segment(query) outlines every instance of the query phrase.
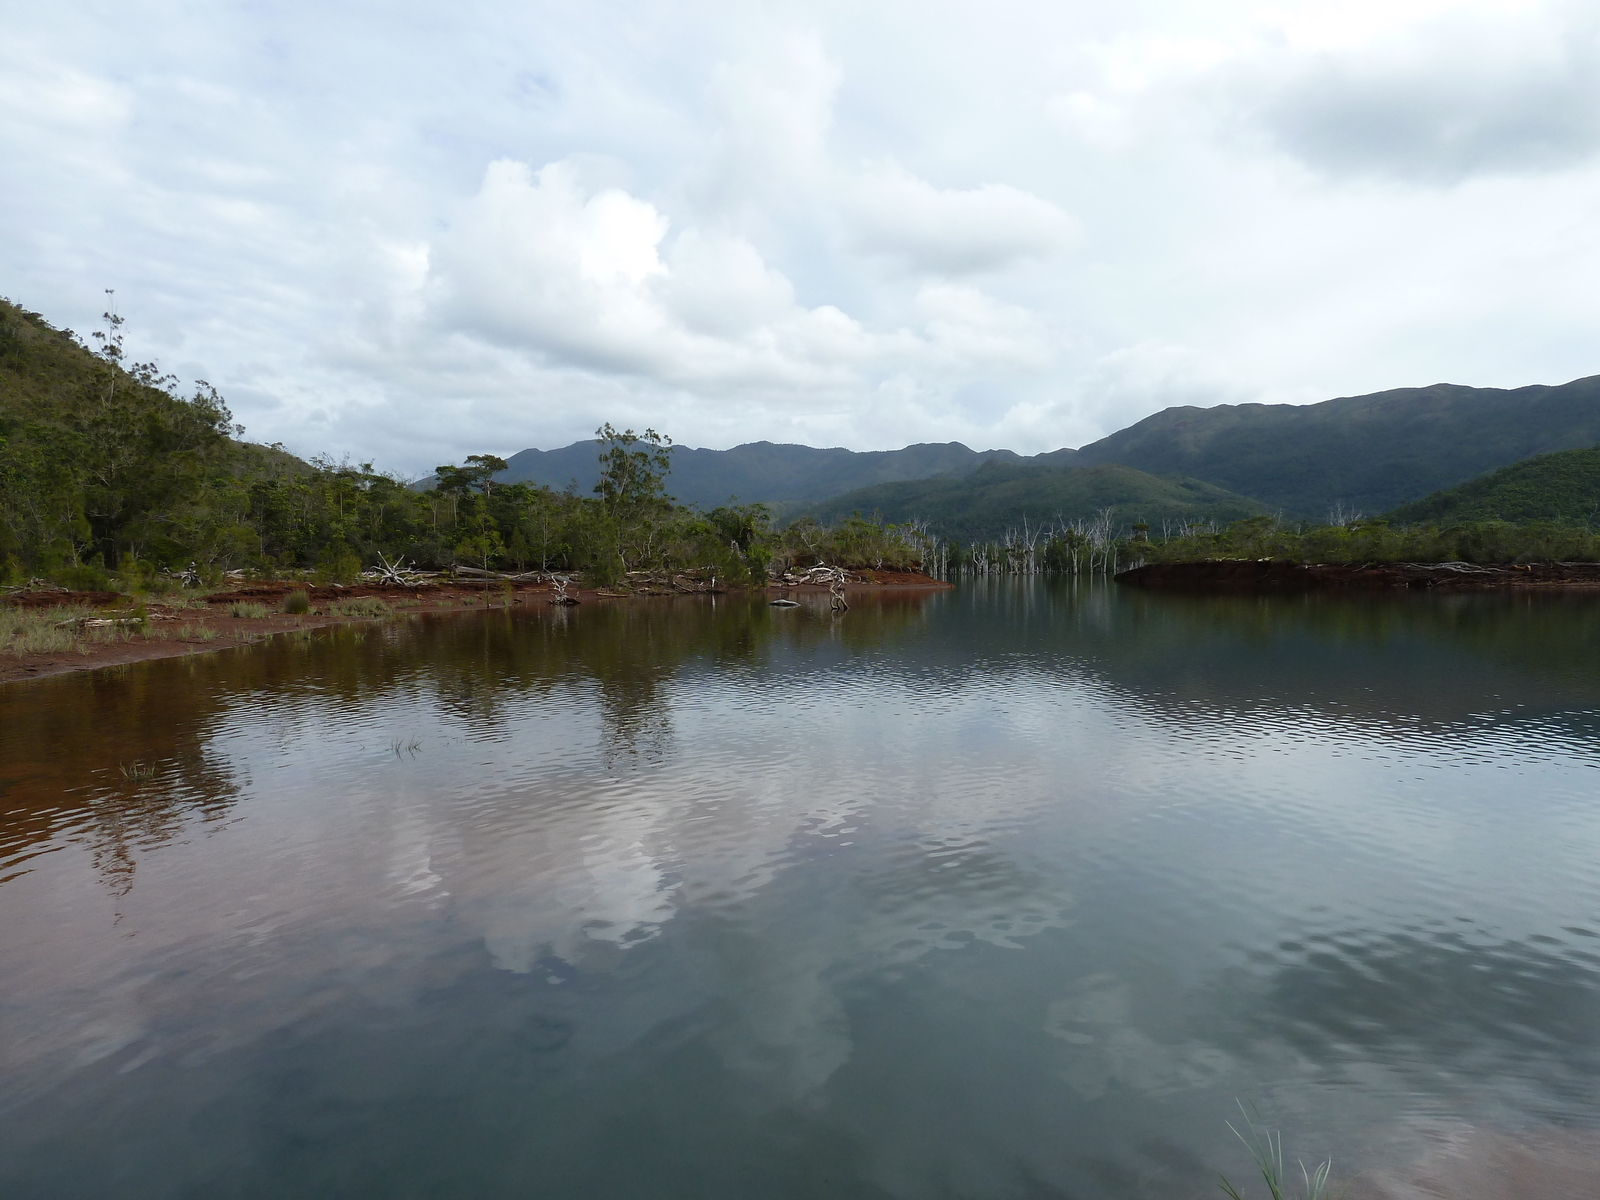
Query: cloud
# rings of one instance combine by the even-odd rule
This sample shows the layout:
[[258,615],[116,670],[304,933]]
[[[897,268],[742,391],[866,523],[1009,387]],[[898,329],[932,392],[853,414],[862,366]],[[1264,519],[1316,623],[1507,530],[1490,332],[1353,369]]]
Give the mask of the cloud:
[[1583,163],[1600,151],[1600,42],[1593,19],[1576,20],[1574,10],[1558,10],[1542,20],[1448,16],[1400,31],[1371,45],[1308,53],[1288,48],[1243,66],[1243,98],[1251,117],[1280,149],[1316,169],[1337,175],[1373,176],[1431,184],[1451,184],[1473,175],[1555,171]]
[[526,164],[503,159],[489,166],[479,191],[428,255],[428,300],[442,327],[508,347],[536,352],[546,364],[638,376],[669,386],[715,390],[755,387],[812,399],[863,390],[890,375],[936,361],[956,370],[1037,365],[1045,361],[1034,324],[1024,310],[1001,304],[973,287],[925,286],[915,299],[912,324],[874,332],[833,305],[801,306],[791,281],[766,263],[748,240],[691,226],[669,240],[672,221],[652,204],[614,187],[588,188],[577,165],[559,161],[534,170]]
[[1059,206],[1011,185],[992,183],[965,190],[939,188],[891,163],[865,171],[854,181],[849,213],[855,227],[855,244],[868,252],[894,256],[914,270],[959,274],[998,270],[1026,259],[1045,257],[1071,246],[1080,234],[1076,221]]
[[949,439],[1035,451],[1092,440],[1169,402],[1312,399],[1443,379],[1504,387],[1593,373],[1600,255],[1595,16],[1553,0],[1167,0],[1150,10],[1072,0],[1006,9],[700,5],[624,0],[610,8],[468,0],[442,25],[425,6],[345,7],[286,2],[167,11],[14,5],[0,47],[1,290],[60,324],[92,329],[113,286],[134,354],[219,383],[252,436],[419,472],[455,455],[564,444],[609,419],[664,428],[688,444],[725,445],[764,438],[875,448]]

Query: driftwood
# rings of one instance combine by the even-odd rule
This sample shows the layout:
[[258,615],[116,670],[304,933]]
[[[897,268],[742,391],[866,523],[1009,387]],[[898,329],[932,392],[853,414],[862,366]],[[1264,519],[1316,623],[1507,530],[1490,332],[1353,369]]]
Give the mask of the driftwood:
[[825,565],[818,565],[796,571],[785,571],[778,580],[785,585],[828,585],[864,582],[861,577],[843,568]]
[[434,574],[419,572],[410,564],[398,557],[392,561],[379,551],[377,565],[363,572],[362,577],[367,580],[380,583],[403,586],[413,586],[418,583],[437,578]]
[[453,570],[454,574],[480,580],[515,582],[552,582],[560,577],[554,573],[542,571],[510,572],[491,571],[459,564]]

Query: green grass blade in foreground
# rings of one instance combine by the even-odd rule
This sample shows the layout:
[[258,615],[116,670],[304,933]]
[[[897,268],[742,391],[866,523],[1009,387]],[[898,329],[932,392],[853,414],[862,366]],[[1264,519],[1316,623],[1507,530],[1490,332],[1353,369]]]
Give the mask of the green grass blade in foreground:
[[[1231,1122],[1227,1122],[1229,1128],[1249,1150],[1266,1184],[1271,1200],[1288,1200],[1285,1183],[1281,1133],[1265,1128],[1253,1104],[1248,1112],[1241,1100],[1238,1105],[1252,1137],[1248,1138]],[[1304,1200],[1322,1200],[1326,1196],[1332,1162],[1328,1159],[1321,1163],[1314,1172],[1307,1169],[1303,1159],[1299,1162],[1304,1184]],[[1224,1175],[1219,1177],[1222,1190],[1233,1200],[1245,1200],[1239,1190]]]

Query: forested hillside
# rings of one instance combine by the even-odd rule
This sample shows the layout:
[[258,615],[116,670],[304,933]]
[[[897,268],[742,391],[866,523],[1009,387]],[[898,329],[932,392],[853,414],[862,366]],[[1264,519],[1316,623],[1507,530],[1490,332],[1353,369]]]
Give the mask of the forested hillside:
[[244,443],[222,397],[204,382],[187,398],[152,364],[125,363],[117,317],[89,344],[9,302],[0,301],[0,584],[40,575],[81,587],[148,585],[165,571],[192,568],[203,577],[236,567],[266,572],[314,570],[329,580],[347,579],[383,557],[429,567],[456,565],[581,570],[594,582],[614,580],[627,570],[679,566],[709,567],[728,582],[764,580],[772,556],[898,567],[920,561],[922,545],[912,533],[856,520],[831,529],[812,528],[793,546],[772,528],[763,507],[726,505],[702,511],[671,502],[665,486],[670,454],[661,439],[605,427],[587,449],[595,464],[593,488],[581,494],[527,484],[495,484],[507,463],[491,455],[470,455],[464,465],[440,465],[431,487],[420,490],[367,464],[299,461],[278,448]]
[[1557,386],[1532,386],[1509,390],[1442,385],[1402,389],[1302,406],[1252,404],[1169,408],[1077,451],[1079,463],[1116,462],[1159,475],[1183,474],[1250,497],[1289,516],[1322,521],[1334,506],[1370,513],[1385,511],[1535,454],[1593,445],[1600,441],[1600,375]]
[[1600,446],[1536,456],[1486,474],[1450,490],[1440,491],[1394,510],[1389,516],[1394,523],[1432,522],[1442,525],[1489,521],[1527,522],[1546,521],[1589,526],[1600,524]]
[[922,519],[941,536],[963,541],[999,538],[1027,522],[1034,528],[1095,520],[1108,508],[1118,530],[1136,523],[1178,528],[1192,522],[1228,522],[1264,512],[1260,503],[1196,480],[1179,477],[1160,478],[1116,463],[1086,468],[1056,468],[1033,459],[1009,463],[993,462],[962,478],[939,478],[884,484],[852,491],[811,509],[822,520],[837,519],[857,511],[899,523]]

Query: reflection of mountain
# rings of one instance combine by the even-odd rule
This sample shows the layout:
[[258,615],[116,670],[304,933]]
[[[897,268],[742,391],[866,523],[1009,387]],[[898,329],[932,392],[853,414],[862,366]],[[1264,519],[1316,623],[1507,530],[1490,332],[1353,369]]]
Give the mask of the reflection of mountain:
[[1156,713],[1181,722],[1279,715],[1288,710],[1366,726],[1377,734],[1471,724],[1475,728],[1540,717],[1586,741],[1600,736],[1594,679],[1600,676],[1600,627],[1590,598],[1461,596],[1282,597],[1157,595],[1063,581],[975,584],[948,597],[951,608],[992,611],[981,589],[998,593],[998,619],[972,620],[957,611],[934,621],[917,660],[933,686],[969,677],[960,664],[977,664],[982,673],[1030,670],[1102,679]]

